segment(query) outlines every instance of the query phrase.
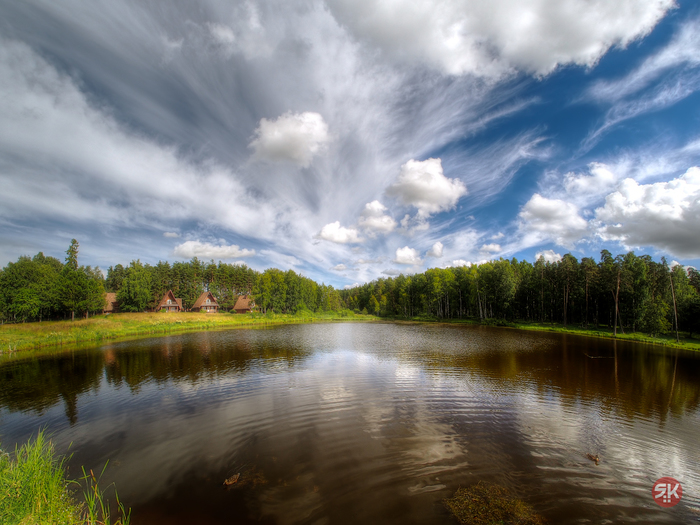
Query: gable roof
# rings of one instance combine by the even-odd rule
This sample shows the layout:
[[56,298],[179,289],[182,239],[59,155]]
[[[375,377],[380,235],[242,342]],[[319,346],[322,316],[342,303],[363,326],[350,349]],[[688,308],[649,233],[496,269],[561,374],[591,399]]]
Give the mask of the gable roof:
[[157,308],[167,305],[167,300],[169,299],[173,302],[170,304],[177,304],[182,310],[182,299],[179,299],[175,298],[173,293],[170,289],[169,291],[165,293],[163,297],[160,301]]
[[243,295],[238,297],[238,298],[233,309],[236,310],[247,310],[252,309],[251,303],[254,304],[250,297],[246,295]]
[[104,298],[105,300],[105,304],[103,308],[103,312],[112,312],[116,310],[117,306],[117,294],[115,293],[109,292],[105,294]]
[[209,298],[211,302],[208,304],[219,307],[218,303],[215,298],[211,292],[203,292],[196,301],[192,307],[192,309],[198,308],[204,305],[207,299]]

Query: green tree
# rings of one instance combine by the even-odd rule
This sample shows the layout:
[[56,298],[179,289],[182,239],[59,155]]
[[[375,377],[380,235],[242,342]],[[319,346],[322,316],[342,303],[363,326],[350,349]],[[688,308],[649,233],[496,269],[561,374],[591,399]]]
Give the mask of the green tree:
[[137,312],[144,311],[152,301],[151,288],[151,274],[138,259],[131,262],[130,266],[126,269],[126,274],[122,282],[122,286],[117,293],[117,298],[120,310],[127,312]]

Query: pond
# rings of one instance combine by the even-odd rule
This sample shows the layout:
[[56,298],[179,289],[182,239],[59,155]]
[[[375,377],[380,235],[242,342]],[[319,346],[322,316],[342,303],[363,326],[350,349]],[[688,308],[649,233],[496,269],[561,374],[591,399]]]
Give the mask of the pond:
[[[485,327],[425,324],[326,323],[198,333],[109,344],[50,357],[13,361],[0,365],[0,441],[7,450],[47,427],[59,452],[71,452],[70,473],[77,478],[81,465],[99,472],[109,459],[102,481],[115,482],[122,500],[132,507],[133,525],[262,523],[279,524],[407,523],[436,524],[455,523],[441,502],[456,491],[481,480],[505,486],[552,523],[678,523],[698,520],[700,507],[700,356],[686,352],[618,341]],[[682,482],[683,500],[673,508],[660,508],[652,498],[652,483],[666,475]],[[227,489],[222,482],[239,472],[239,482]],[[597,466],[586,454],[599,455]]]

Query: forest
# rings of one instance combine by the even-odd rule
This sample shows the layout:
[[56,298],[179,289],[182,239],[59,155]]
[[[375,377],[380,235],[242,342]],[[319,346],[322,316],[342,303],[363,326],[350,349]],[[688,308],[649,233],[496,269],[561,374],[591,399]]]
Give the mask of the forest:
[[133,261],[126,267],[119,264],[108,269],[105,276],[100,269],[78,265],[79,243],[73,239],[63,262],[40,253],[31,258],[26,256],[0,270],[0,318],[5,322],[40,321],[44,319],[65,319],[96,314],[102,312],[105,292],[116,292],[120,311],[137,312],[152,309],[169,289],[189,309],[203,291],[211,291],[224,311],[231,309],[240,295],[252,295],[259,311],[292,314],[349,310],[383,317],[413,319],[474,319],[484,322],[546,322],[585,327],[609,327],[615,332],[643,332],[654,335],[676,331],[700,332],[700,273],[694,268],[654,261],[649,255],[638,256],[633,252],[614,257],[608,250],[602,250],[599,262],[586,256],[580,260],[568,253],[557,262],[548,262],[541,258],[535,262],[501,259],[477,265],[441,269],[433,268],[420,273],[383,278],[344,291],[318,283],[291,270],[268,269],[260,272],[243,265],[199,261],[196,257],[186,262],[159,262],[155,266]]

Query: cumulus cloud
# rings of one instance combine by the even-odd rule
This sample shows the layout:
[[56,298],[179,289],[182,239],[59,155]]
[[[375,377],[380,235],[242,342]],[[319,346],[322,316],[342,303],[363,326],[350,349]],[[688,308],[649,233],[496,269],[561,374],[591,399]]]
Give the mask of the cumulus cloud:
[[163,237],[168,238],[179,238],[180,236],[181,235],[175,232],[164,232],[163,235]]
[[407,246],[396,250],[396,256],[393,262],[397,264],[410,265],[418,265],[422,263],[422,261],[417,250],[411,248]]
[[358,223],[360,227],[366,229],[370,234],[381,233],[388,233],[394,230],[397,225],[396,221],[390,216],[384,213],[388,209],[376,199],[370,203],[366,204],[363,210]]
[[360,286],[360,283],[357,283],[357,282],[350,285],[345,285],[344,288],[345,290],[349,290]]
[[617,179],[615,175],[605,163],[593,162],[588,166],[590,175],[570,172],[565,175],[564,180],[564,185],[567,193],[574,195],[596,195],[608,192],[615,184]]
[[441,159],[430,158],[424,161],[411,160],[402,166],[400,174],[395,183],[387,189],[387,195],[395,197],[404,205],[413,206],[418,209],[418,216],[424,218],[438,212],[449,210],[455,206],[460,197],[468,192],[463,182],[458,179],[450,179],[444,176]]
[[381,273],[385,275],[392,276],[397,276],[401,274],[401,271],[397,269],[386,269],[381,272]]
[[496,253],[501,251],[502,249],[500,245],[495,243],[491,243],[489,244],[485,244],[480,247],[480,251],[490,253]]
[[237,245],[216,245],[204,242],[196,241],[187,241],[177,246],[176,246],[173,252],[174,256],[190,259],[194,257],[216,259],[231,259],[243,257],[250,257],[255,255],[255,250],[242,249]]
[[580,216],[578,207],[572,203],[557,199],[548,199],[536,192],[523,207],[519,214],[521,221],[520,228],[521,232],[528,236],[533,237],[541,241],[546,240],[552,240],[559,245],[570,247],[584,236],[588,230],[588,223]]
[[401,60],[423,63],[451,74],[470,74],[489,77],[500,77],[514,68],[543,75],[564,64],[594,65],[611,46],[623,47],[650,32],[657,23],[675,4],[674,0],[620,0],[613,2],[606,0],[491,0],[487,2],[476,0],[447,0],[436,3],[430,0],[327,0],[335,17],[361,40]]
[[561,254],[557,253],[550,249],[551,250],[546,250],[535,253],[535,260],[539,260],[541,256],[545,262],[554,263],[559,261],[563,258]]
[[341,264],[336,265],[330,269],[334,271],[344,271],[347,269],[346,265],[341,263]]
[[599,223],[598,233],[605,240],[617,240],[628,246],[654,246],[680,256],[689,257],[700,257],[699,233],[700,229],[700,168],[694,167],[687,170],[685,174],[670,181],[650,184],[640,184],[632,179],[624,179],[617,191],[608,195],[603,206],[595,210],[596,219]]
[[311,164],[313,157],[323,151],[330,139],[328,127],[321,115],[313,112],[295,113],[288,112],[275,120],[261,119],[258,127],[255,131],[255,138],[251,141],[250,146],[254,151],[254,157],[260,160],[279,162],[290,162],[306,168]]
[[437,258],[441,258],[443,255],[443,251],[444,247],[442,243],[438,241],[433,244],[433,245],[430,250],[426,251],[426,256],[431,257]]
[[498,232],[490,237],[491,240],[498,240],[504,237],[506,235],[502,232]]
[[324,226],[319,233],[316,234],[315,238],[325,240],[339,244],[358,243],[362,241],[357,230],[354,228],[346,228],[341,226],[339,220]]
[[452,261],[450,265],[447,266],[450,267],[467,267],[472,265],[472,263],[468,261],[461,259],[457,259]]

